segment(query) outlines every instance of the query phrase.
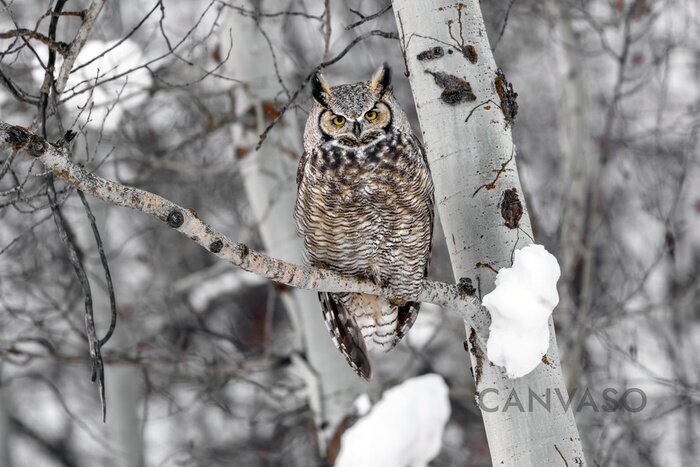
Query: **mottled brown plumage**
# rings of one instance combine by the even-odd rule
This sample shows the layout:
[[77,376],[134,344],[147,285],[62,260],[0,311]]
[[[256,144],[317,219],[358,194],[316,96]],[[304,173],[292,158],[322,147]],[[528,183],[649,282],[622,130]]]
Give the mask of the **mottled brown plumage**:
[[372,375],[367,348],[388,351],[403,337],[415,320],[420,304],[409,300],[420,292],[422,280],[426,276],[431,247],[433,220],[433,186],[422,147],[412,132],[405,115],[392,96],[389,69],[384,66],[367,82],[330,87],[321,76],[314,77],[313,94],[316,102],[310,113],[305,132],[305,151],[300,161],[297,176],[298,189],[295,216],[299,232],[304,238],[305,256],[309,264],[346,274],[360,276],[391,287],[397,294],[392,300],[370,295],[350,293],[319,293],[325,319],[335,343],[358,374],[367,379]]

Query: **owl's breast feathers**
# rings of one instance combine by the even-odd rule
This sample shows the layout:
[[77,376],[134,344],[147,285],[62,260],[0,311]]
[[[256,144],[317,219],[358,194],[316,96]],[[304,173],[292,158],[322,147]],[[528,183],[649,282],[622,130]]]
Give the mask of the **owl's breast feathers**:
[[[306,259],[311,265],[328,268],[341,273],[369,278],[379,284],[391,286],[397,295],[394,300],[359,294],[320,294],[326,320],[334,340],[355,370],[364,377],[369,377],[369,364],[364,346],[390,350],[405,334],[417,315],[419,304],[407,300],[419,294],[430,256],[433,221],[433,186],[426,160],[419,143],[413,135],[394,132],[370,145],[351,148],[330,140],[302,156],[297,175],[298,190],[295,213],[298,229],[304,239]],[[360,334],[364,342],[358,344]]]

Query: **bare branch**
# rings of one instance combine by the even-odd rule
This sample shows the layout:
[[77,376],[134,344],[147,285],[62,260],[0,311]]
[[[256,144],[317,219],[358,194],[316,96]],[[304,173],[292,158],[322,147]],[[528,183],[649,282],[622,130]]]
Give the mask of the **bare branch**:
[[14,37],[24,36],[41,42],[54,49],[62,55],[66,54],[69,46],[64,42],[50,40],[48,37],[36,31],[34,31],[24,28],[20,28],[18,29],[11,30],[4,32],[0,32],[0,39],[6,39]]
[[356,10],[350,9],[351,12],[359,16],[361,19],[356,22],[349,25],[344,30],[350,30],[376,18],[382,15],[391,9],[392,7],[391,3],[386,5],[386,6],[376,13],[367,16],[363,15]]
[[73,40],[70,44],[68,51],[62,64],[54,87],[56,96],[60,96],[65,88],[73,66],[89,35],[98,15],[103,7],[105,0],[93,0],[84,13],[83,22],[78,32]]
[[[363,279],[341,275],[332,271],[292,264],[258,253],[218,232],[198,218],[194,210],[184,208],[158,195],[102,178],[69,161],[67,149],[49,143],[44,139],[18,126],[13,126],[0,121],[0,142],[8,145],[15,151],[26,151],[30,156],[38,158],[54,175],[73,187],[102,200],[116,205],[133,209],[152,215],[222,259],[245,270],[289,286],[305,289],[332,292],[351,292],[378,295],[390,298],[397,295],[388,287],[382,287]],[[457,285],[428,280],[424,280],[420,296],[406,298],[417,301],[434,303],[450,308],[456,308],[470,323],[472,315],[480,310],[480,301]]]

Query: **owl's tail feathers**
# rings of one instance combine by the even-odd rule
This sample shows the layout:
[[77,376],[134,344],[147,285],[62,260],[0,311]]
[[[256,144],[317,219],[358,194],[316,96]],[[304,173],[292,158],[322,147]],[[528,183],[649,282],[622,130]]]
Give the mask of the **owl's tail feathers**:
[[324,292],[320,292],[319,297],[326,325],[330,333],[334,343],[344,356],[351,367],[357,374],[366,380],[370,380],[372,371],[368,353],[360,328],[356,324],[354,319],[339,299],[337,294]]
[[398,306],[397,323],[397,331],[394,346],[406,335],[415,322],[417,318],[421,303],[419,302],[406,302],[405,304]]

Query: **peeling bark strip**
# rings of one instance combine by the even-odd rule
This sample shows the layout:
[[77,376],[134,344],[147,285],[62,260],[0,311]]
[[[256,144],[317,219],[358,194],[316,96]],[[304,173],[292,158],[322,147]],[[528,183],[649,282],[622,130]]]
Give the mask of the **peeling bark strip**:
[[518,94],[514,92],[512,84],[507,81],[505,76],[501,69],[496,70],[496,77],[494,83],[497,95],[499,96],[500,102],[500,106],[506,121],[506,126],[512,125],[518,112],[518,105],[516,101]]
[[523,211],[523,207],[518,195],[517,188],[512,188],[504,191],[502,201],[500,205],[501,215],[505,221],[505,225],[510,229],[514,229],[518,227]]
[[[391,288],[378,286],[368,281],[306,266],[292,264],[259,253],[250,249],[245,245],[234,241],[200,220],[194,213],[158,195],[102,178],[86,170],[69,160],[67,150],[50,143],[21,127],[0,122],[0,146],[9,145],[13,151],[26,151],[30,156],[38,158],[54,175],[73,187],[102,200],[116,205],[133,209],[152,215],[226,261],[245,270],[292,287],[327,292],[351,292],[371,294],[391,298],[397,295]],[[433,303],[452,308],[461,308],[472,314],[481,308],[477,297],[464,296],[457,285],[428,280],[424,280],[422,290],[418,296],[407,299],[423,302]]]
[[442,72],[434,72],[427,70],[424,71],[433,76],[436,84],[444,89],[440,97],[442,101],[450,105],[456,105],[465,102],[476,100],[476,97],[472,90],[470,83],[465,80],[453,75]]

